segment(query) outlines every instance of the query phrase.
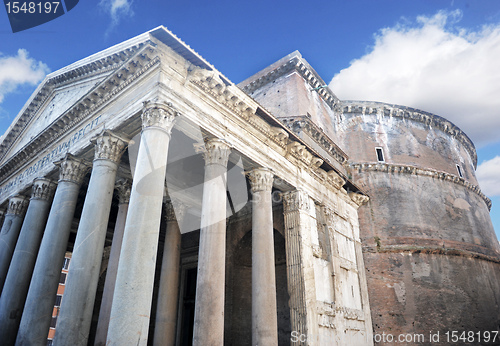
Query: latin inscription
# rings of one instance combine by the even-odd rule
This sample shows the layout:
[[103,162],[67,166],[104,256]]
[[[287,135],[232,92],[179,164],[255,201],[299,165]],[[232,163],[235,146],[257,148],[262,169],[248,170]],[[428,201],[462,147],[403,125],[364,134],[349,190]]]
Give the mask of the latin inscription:
[[55,161],[60,155],[68,152],[71,147],[72,147],[83,138],[100,123],[101,115],[100,115],[91,122],[73,133],[69,139],[60,144],[54,149],[46,155],[38,160],[37,162],[26,169],[20,174],[0,188],[0,197],[5,192],[16,186],[26,178],[37,173],[43,168]]

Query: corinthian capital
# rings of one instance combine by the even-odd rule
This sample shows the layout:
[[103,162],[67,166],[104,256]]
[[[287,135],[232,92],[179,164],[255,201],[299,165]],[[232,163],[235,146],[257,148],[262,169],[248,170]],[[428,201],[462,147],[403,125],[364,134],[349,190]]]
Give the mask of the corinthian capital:
[[299,210],[308,211],[310,208],[310,203],[308,195],[304,192],[300,190],[293,190],[295,191],[290,191],[283,194],[283,200],[284,212],[298,211]]
[[173,221],[177,220],[180,224],[181,223],[184,217],[187,207],[187,206],[182,203],[177,201],[167,200],[164,205],[165,205],[165,217],[166,221]]
[[216,164],[221,165],[225,167],[227,166],[229,156],[231,149],[230,145],[226,141],[222,139],[211,138],[206,140],[204,144],[195,144],[195,149],[197,153],[202,153],[205,160],[205,165]]
[[91,166],[89,163],[82,159],[79,159],[68,153],[63,159],[53,163],[60,167],[59,181],[68,181],[73,182],[77,184],[81,184],[86,174],[89,170]]
[[56,184],[51,180],[44,178],[36,178],[33,183],[32,188],[32,192],[31,199],[48,200],[52,197],[55,190]]
[[163,129],[170,134],[173,127],[175,118],[179,115],[177,111],[173,108],[172,103],[161,102],[163,103],[151,102],[144,102],[144,108],[141,116],[142,120],[142,125],[143,129],[150,127],[158,127]]
[[120,179],[116,182],[115,186],[115,190],[116,190],[118,194],[119,204],[128,204],[130,199],[132,183],[127,179]]
[[102,159],[111,161],[119,164],[120,159],[122,155],[125,150],[129,140],[110,131],[104,129],[100,134],[91,139],[91,141],[95,146],[95,153],[94,160]]
[[251,188],[252,192],[265,191],[271,191],[273,186],[274,176],[270,170],[266,168],[257,168],[245,173],[250,180]]
[[12,197],[11,197],[8,204],[7,215],[23,215],[25,212],[28,205],[28,200],[25,196],[17,195]]

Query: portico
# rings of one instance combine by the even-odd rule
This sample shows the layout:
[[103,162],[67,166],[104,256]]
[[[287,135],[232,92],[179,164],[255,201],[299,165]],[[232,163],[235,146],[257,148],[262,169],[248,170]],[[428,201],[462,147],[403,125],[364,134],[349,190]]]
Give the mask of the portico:
[[[0,157],[1,171],[0,203],[8,204],[11,199],[24,203],[30,186],[41,178],[51,186],[58,181],[53,200],[48,198],[47,221],[40,216],[16,214],[19,229],[39,219],[45,230],[36,254],[36,264],[25,280],[30,281],[29,292],[22,304],[22,318],[4,333],[17,335],[16,345],[45,345],[65,250],[73,253],[53,342],[57,345],[86,345],[89,341],[99,345],[146,345],[152,341],[157,345],[219,345],[232,343],[259,345],[289,344],[291,331],[316,335],[317,339],[308,339],[307,344],[320,344],[322,334],[334,333],[333,324],[345,325],[362,330],[363,340],[369,340],[371,333],[369,306],[363,293],[366,288],[357,286],[356,307],[337,311],[334,302],[340,289],[333,279],[335,249],[318,235],[327,232],[329,239],[335,237],[332,224],[357,228],[357,209],[366,196],[349,181],[332,156],[320,154],[166,29],[161,27],[50,75],[33,102],[38,102],[39,115],[26,112],[21,115],[36,124],[44,113],[45,105],[62,97],[67,83],[81,83],[86,95],[64,94],[72,106],[64,110],[46,127],[28,127],[21,131],[38,134],[28,142],[4,141]],[[7,211],[1,236],[13,216]],[[347,270],[357,277],[355,260]],[[24,245],[24,238],[16,236],[17,248]],[[325,209],[334,214],[326,224]],[[334,147],[328,147],[338,155],[346,155]],[[359,238],[353,238],[353,246],[360,247]],[[325,288],[317,285],[326,276]],[[5,264],[13,256],[5,252]],[[27,211],[35,204],[32,197]],[[2,311],[2,319],[11,319]]]

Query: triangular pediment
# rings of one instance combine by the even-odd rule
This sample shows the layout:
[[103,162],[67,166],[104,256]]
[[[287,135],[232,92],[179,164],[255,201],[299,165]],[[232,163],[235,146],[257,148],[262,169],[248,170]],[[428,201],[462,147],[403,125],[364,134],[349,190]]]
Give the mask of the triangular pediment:
[[[106,92],[112,89],[109,84],[120,83],[119,79],[130,73],[128,63],[132,61],[134,70],[137,66],[132,60],[148,46],[149,34],[143,34],[133,39],[84,59],[48,75],[33,94],[1,139],[0,148],[0,163],[4,163],[14,154],[30,145],[39,135],[52,127],[54,131],[64,128],[68,122],[62,118],[69,113],[80,113],[91,107],[95,100],[103,97]],[[144,60],[144,55],[139,58]]]

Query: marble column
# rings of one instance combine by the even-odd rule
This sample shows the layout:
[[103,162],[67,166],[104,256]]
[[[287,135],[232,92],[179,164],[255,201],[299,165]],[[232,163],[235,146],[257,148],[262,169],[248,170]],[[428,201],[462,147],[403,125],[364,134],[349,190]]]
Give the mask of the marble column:
[[117,217],[116,219],[110,255],[107,267],[105,282],[101,304],[94,345],[99,346],[103,346],[106,344],[106,340],[113,297],[121,248],[122,244],[126,218],[128,210],[131,190],[131,182],[126,179],[119,179],[115,185],[115,190],[117,193],[119,201]]
[[43,233],[49,212],[51,202],[56,185],[50,180],[43,178],[38,178],[34,180],[32,188],[32,193],[26,214],[14,252],[5,283],[0,300],[0,339],[3,345],[14,345],[32,274]]
[[263,168],[257,168],[247,173],[251,186],[252,196],[252,345],[278,345],[276,293],[275,264],[272,207],[272,196],[273,174],[269,169]]
[[108,130],[104,130],[90,141],[95,144],[95,152],[92,171],[78,228],[64,294],[60,309],[54,341],[55,345],[87,345],[102,259],[117,170],[122,155],[128,144],[128,140]]
[[296,190],[283,193],[283,201],[284,215],[288,292],[290,297],[289,302],[291,326],[291,330],[298,333],[297,335],[307,335],[307,341],[298,341],[296,345],[316,345],[319,333],[317,319],[315,287],[313,261],[313,256],[310,237],[311,231],[310,229],[312,220],[309,214],[311,207],[311,200],[305,191]]
[[62,160],[54,163],[60,167],[59,179],[35,265],[16,341],[16,345],[40,346],[45,345],[52,317],[52,313],[66,250],[79,192],[81,184],[90,167],[88,163],[68,153]]
[[158,294],[158,299],[155,324],[154,345],[158,346],[169,345],[175,345],[179,285],[180,265],[180,256],[181,240],[180,225],[183,219],[186,207],[179,203],[168,201],[165,204],[166,232],[160,279],[160,284]]
[[142,116],[142,131],[125,228],[116,281],[106,345],[147,345],[157,251],[168,151],[171,131],[177,113],[171,104],[161,103],[146,103]]
[[8,203],[8,207],[4,222],[0,234],[0,291],[1,293],[8,271],[9,267],[22,225],[24,216],[28,202],[28,198],[18,195],[10,198]]
[[226,205],[227,201],[226,188],[227,165],[231,147],[224,140],[210,139],[202,146],[198,146],[197,150],[202,151],[205,161],[205,176],[203,190],[201,224],[199,248],[197,281],[193,338],[193,346],[218,346],[223,345],[224,333],[224,313],[225,279],[226,233]]

